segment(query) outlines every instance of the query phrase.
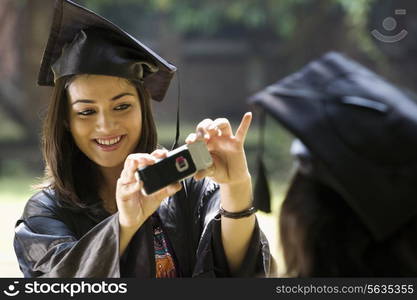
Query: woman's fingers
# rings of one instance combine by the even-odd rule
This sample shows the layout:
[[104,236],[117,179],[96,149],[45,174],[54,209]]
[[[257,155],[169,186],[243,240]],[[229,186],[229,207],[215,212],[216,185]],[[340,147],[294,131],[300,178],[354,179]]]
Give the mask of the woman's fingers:
[[[197,125],[196,130],[196,138],[202,137],[206,140],[216,136],[233,137],[233,133],[231,125],[228,119],[224,118],[219,118],[214,120],[208,119],[203,120]],[[235,136],[238,140],[243,141],[246,137],[252,118],[252,112],[247,112],[243,117],[241,122],[236,132]],[[191,143],[195,139],[194,135],[189,135],[188,139]]]
[[192,133],[190,134],[189,134],[185,140],[186,143],[188,144],[193,143],[197,141],[197,135],[196,133]]
[[173,195],[178,192],[182,188],[182,184],[178,182],[167,186],[149,195],[146,195],[142,188],[142,194],[146,197],[151,198],[159,202],[168,197]]
[[136,180],[134,174],[134,173],[136,169],[136,162],[133,160],[126,160],[125,164],[118,182],[123,185],[128,185],[126,184],[134,183]]
[[[138,162],[139,163],[139,167],[143,167],[147,165],[148,164],[150,164],[155,161],[155,159],[151,154],[143,153],[133,153],[135,154],[131,154],[125,159],[128,160],[134,160]],[[155,151],[157,151],[156,149]]]
[[209,129],[215,130],[219,133],[217,134],[225,137],[229,137],[233,135],[232,129],[229,121],[225,118],[219,118],[215,120],[214,120],[212,124],[209,127]]
[[199,123],[196,128],[197,138],[205,139],[206,140],[210,138],[211,131],[207,128],[213,123],[213,120],[209,119],[205,119]]
[[142,188],[143,184],[138,178],[137,169],[144,166],[149,165],[154,163],[155,158],[154,158],[147,154],[142,154],[138,155],[129,155],[125,162],[125,165],[120,177],[117,181],[116,198],[125,201],[129,200],[132,196],[137,194]]
[[128,156],[125,162],[120,178],[120,183],[125,185],[137,182],[137,177],[136,172],[138,168],[142,168],[146,166],[151,165],[155,163],[155,158],[148,154],[139,153],[141,154],[132,154]]
[[176,183],[170,185],[166,187],[162,193],[162,199],[166,198],[167,197],[171,196],[176,193],[180,190],[182,189],[182,184],[180,182],[176,182]]
[[158,150],[154,150],[150,155],[158,159],[161,159],[166,157],[168,153],[168,150],[164,149],[156,149]]
[[243,117],[241,122],[236,132],[235,136],[238,140],[243,142],[245,139],[249,128],[251,123],[252,118],[252,114],[251,112],[247,112]]
[[210,119],[206,119],[199,123],[196,128],[196,133],[197,139],[203,139],[207,141],[211,138],[223,135],[223,133],[230,136],[231,132],[230,125],[227,119],[221,118],[222,119],[217,119],[214,121]]

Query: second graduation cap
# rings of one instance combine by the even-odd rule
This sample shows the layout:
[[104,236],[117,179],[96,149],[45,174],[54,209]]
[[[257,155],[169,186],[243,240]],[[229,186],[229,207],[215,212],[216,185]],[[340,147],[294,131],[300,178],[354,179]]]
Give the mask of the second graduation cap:
[[317,178],[337,191],[360,218],[376,239],[381,240],[389,236],[417,214],[417,106],[411,95],[397,88],[366,68],[338,53],[332,52],[309,64],[299,71],[268,87],[251,97],[250,102],[259,105],[287,128],[304,144],[317,160],[320,167],[319,172],[314,173]]
[[55,6],[53,20],[46,48],[44,53],[38,78],[38,85],[53,86],[58,78],[70,75],[85,74],[91,74],[115,76],[124,78],[134,81],[142,81],[154,100],[162,101],[166,93],[176,68],[146,46],[111,22],[91,11],[69,0],[57,0]]

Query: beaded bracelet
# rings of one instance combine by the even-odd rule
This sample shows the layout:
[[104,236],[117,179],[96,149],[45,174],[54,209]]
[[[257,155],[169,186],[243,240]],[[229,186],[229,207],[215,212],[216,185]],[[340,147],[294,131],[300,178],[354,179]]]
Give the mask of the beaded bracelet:
[[245,210],[238,212],[229,212],[225,210],[220,206],[220,210],[219,211],[220,215],[225,217],[230,218],[237,219],[247,217],[253,214],[258,210],[254,207],[253,206]]

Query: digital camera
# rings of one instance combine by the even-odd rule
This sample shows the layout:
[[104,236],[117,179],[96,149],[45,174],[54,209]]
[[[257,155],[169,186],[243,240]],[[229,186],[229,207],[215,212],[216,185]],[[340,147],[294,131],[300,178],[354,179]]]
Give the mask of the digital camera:
[[209,168],[213,163],[212,158],[204,141],[197,141],[193,143],[184,145],[176,149],[169,152],[166,158],[161,159],[154,164],[137,170],[139,174],[139,178],[143,181],[144,185],[143,187],[146,194],[151,194],[171,184],[185,179],[192,176],[201,170]]

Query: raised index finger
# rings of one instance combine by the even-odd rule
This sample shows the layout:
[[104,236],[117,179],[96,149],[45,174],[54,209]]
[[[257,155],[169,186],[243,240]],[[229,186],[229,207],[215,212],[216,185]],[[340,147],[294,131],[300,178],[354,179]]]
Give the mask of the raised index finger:
[[241,122],[236,132],[236,134],[235,136],[238,140],[243,141],[245,140],[246,136],[247,133],[251,123],[252,118],[252,114],[251,112],[247,112],[243,117]]

